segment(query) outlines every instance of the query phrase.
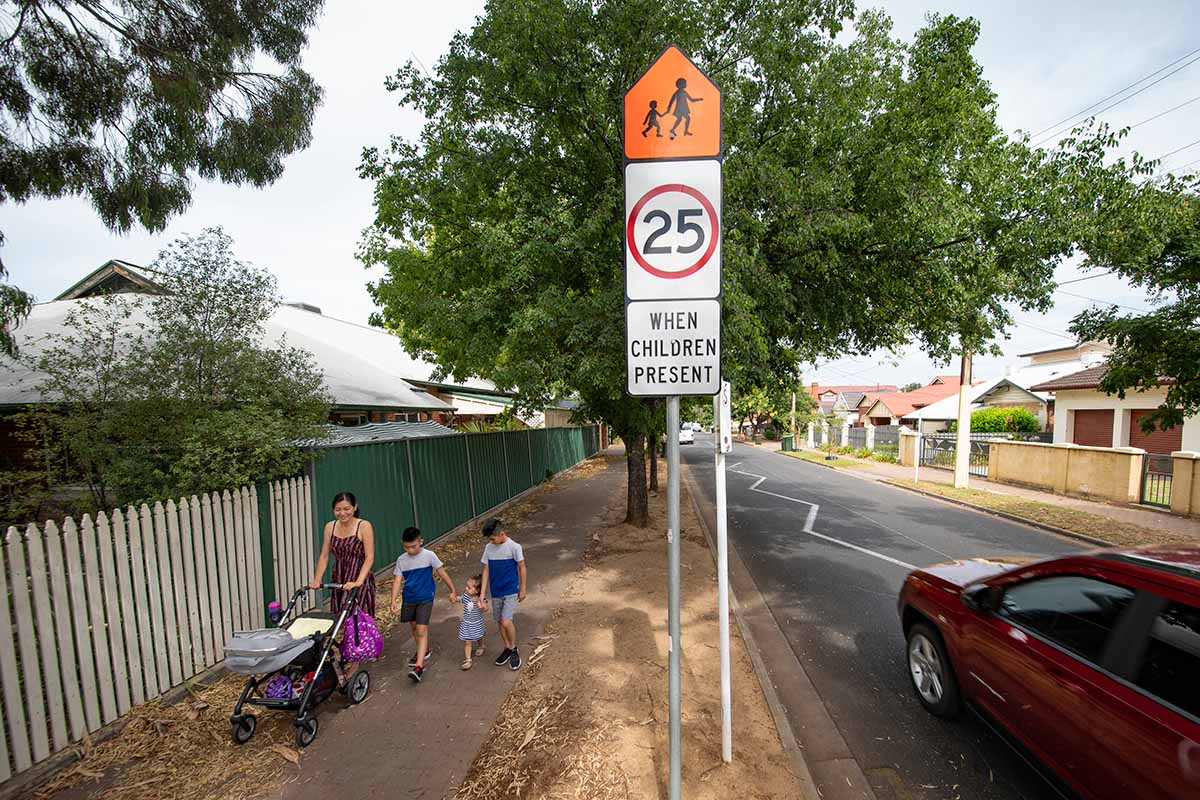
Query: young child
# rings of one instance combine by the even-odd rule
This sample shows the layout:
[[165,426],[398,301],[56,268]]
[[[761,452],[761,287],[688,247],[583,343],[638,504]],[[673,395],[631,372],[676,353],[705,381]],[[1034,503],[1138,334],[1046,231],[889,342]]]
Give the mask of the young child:
[[[416,684],[422,680],[425,663],[429,659],[428,646],[428,631],[436,588],[434,580],[435,572],[448,587],[452,604],[459,601],[454,585],[437,555],[431,551],[423,549],[423,541],[419,528],[409,527],[403,531],[402,537],[404,552],[396,561],[392,586],[391,601],[393,613],[399,613],[401,622],[411,623],[416,653],[409,663],[410,669],[409,676]],[[399,596],[403,587],[402,604]]]
[[522,663],[517,647],[517,636],[513,617],[517,603],[523,602],[526,597],[526,567],[521,545],[509,538],[499,518],[492,518],[483,523],[482,534],[490,542],[484,547],[482,581],[490,595],[494,618],[499,624],[500,633],[504,646],[494,663],[499,667],[507,663],[513,671],[518,670]]
[[661,127],[658,119],[666,114],[657,111],[657,101],[652,99],[649,103],[649,110],[642,123],[646,126],[641,134],[644,138],[652,127],[655,129],[657,138],[662,138]]
[[459,638],[463,642],[464,660],[461,665],[462,670],[470,670],[473,664],[472,653],[474,647],[474,656],[482,656],[485,650],[485,620],[482,606],[484,602],[482,597],[483,577],[479,574],[468,579],[461,600],[463,608],[463,615],[459,628]]

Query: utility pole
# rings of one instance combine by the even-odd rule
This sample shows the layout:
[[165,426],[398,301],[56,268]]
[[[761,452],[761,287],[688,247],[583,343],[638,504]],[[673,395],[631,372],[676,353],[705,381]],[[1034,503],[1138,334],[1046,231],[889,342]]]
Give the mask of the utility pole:
[[972,379],[972,352],[964,347],[961,358],[960,379],[954,481],[954,488],[969,488],[970,426],[970,408],[969,395]]
[[680,572],[681,568],[680,527],[680,470],[679,433],[680,397],[676,395],[666,398],[668,481],[667,513],[668,565],[668,688],[669,710],[669,797],[678,800],[681,796],[681,670]]

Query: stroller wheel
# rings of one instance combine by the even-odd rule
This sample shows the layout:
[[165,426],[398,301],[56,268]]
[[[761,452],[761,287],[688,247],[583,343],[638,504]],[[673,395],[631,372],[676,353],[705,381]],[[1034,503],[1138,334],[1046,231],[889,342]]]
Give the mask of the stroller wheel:
[[299,747],[304,748],[308,746],[315,740],[318,730],[318,721],[316,717],[310,717],[297,723],[296,741]]
[[347,690],[348,697],[351,704],[358,704],[362,702],[367,698],[370,687],[370,680],[369,673],[364,670],[360,670],[350,680]]
[[234,743],[239,745],[244,744],[250,740],[254,735],[256,730],[257,721],[255,715],[248,714],[240,717],[232,723],[232,739]]

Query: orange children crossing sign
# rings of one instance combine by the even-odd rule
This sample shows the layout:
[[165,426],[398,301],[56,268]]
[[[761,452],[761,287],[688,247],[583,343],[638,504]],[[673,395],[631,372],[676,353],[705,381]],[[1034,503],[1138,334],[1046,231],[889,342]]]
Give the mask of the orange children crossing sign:
[[624,151],[626,160],[637,160],[720,157],[722,145],[722,101],[719,89],[678,47],[672,45],[667,47],[626,93],[624,99]]
[[722,100],[719,88],[677,47],[669,46],[626,93],[624,100],[625,208],[624,226],[626,291],[627,391],[638,396],[713,395],[720,391],[722,202],[721,123]]

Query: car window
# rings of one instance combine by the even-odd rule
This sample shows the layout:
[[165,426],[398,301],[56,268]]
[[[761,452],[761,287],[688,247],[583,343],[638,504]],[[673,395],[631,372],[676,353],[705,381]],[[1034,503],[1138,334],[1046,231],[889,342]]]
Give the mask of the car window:
[[1137,685],[1154,696],[1196,717],[1200,717],[1200,608],[1172,601],[1156,619],[1151,628],[1147,648],[1135,679]]
[[1031,580],[1011,587],[1005,592],[999,613],[1014,623],[1038,633],[1055,643],[1093,662],[1099,662],[1109,635],[1121,614],[1133,600],[1134,591],[1126,587],[1082,576],[1062,575]]

